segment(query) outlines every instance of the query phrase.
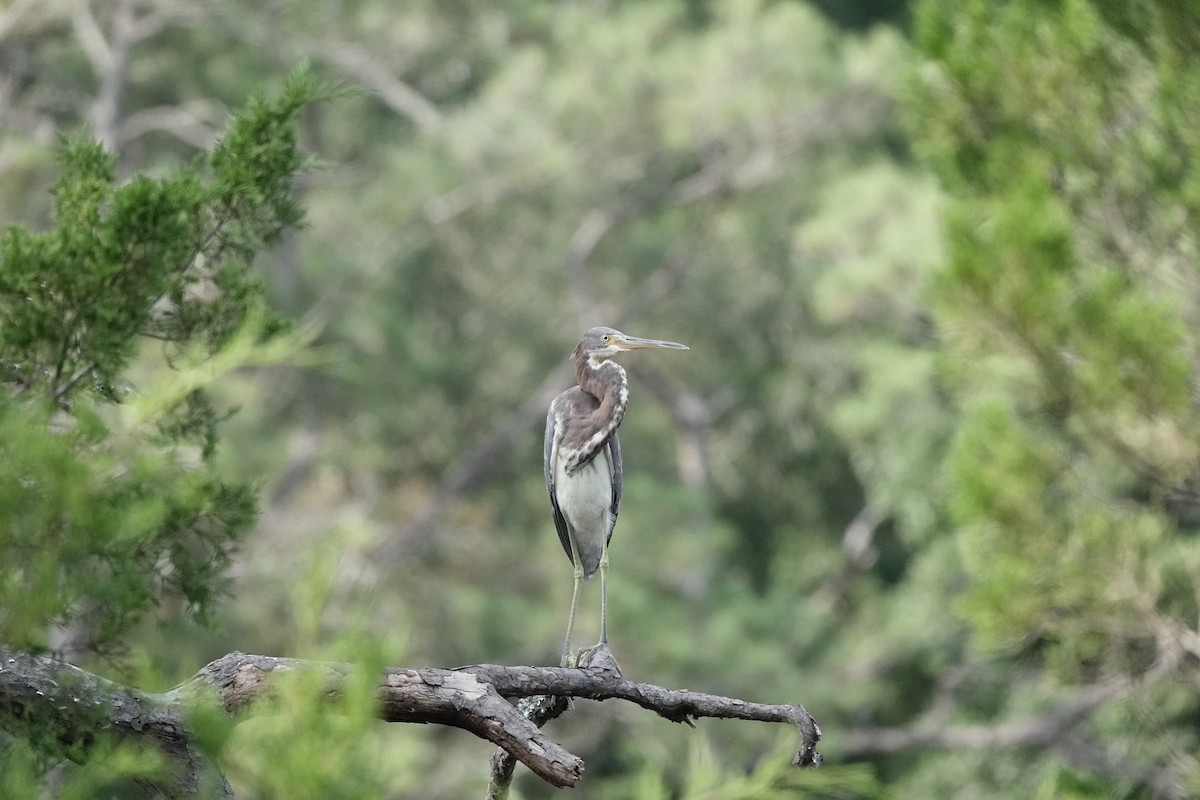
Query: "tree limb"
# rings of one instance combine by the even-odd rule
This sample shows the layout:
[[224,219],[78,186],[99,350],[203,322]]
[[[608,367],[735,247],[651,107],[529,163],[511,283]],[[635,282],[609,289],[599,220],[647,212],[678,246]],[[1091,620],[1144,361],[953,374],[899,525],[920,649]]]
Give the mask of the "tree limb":
[[[511,753],[503,748],[497,748],[490,760],[490,776],[485,800],[507,800],[517,760]],[[517,705],[522,714],[539,729],[548,722],[562,715],[569,707],[568,700],[564,697],[545,696],[522,699]]]
[[1112,679],[1088,686],[1056,707],[1038,715],[992,723],[949,725],[943,713],[932,713],[908,727],[858,729],[847,732],[841,756],[847,760],[858,760],[899,753],[944,749],[989,751],[1014,748],[1054,749],[1076,767],[1147,788],[1156,800],[1181,800],[1189,796],[1180,779],[1170,769],[1138,764],[1089,742],[1083,728],[1096,712],[1112,701],[1128,696],[1138,684],[1127,680]]
[[175,105],[164,105],[143,109],[128,115],[121,124],[119,145],[124,146],[151,132],[164,132],[198,149],[206,150],[210,148],[217,137],[218,120],[223,114],[214,102],[206,100],[191,100]]
[[92,11],[90,0],[80,0],[75,7],[72,20],[77,42],[87,55],[99,81],[98,93],[89,112],[95,136],[109,151],[115,151],[119,143],[119,126],[126,86],[129,56],[135,40],[137,22],[133,0],[120,0],[112,10],[111,39],[106,39]]
[[1115,680],[1093,684],[1059,706],[1041,715],[990,724],[947,725],[936,719],[923,720],[909,727],[887,728],[862,728],[848,733],[843,751],[848,759],[858,759],[914,750],[947,749],[992,750],[1016,747],[1045,747],[1056,744],[1065,734],[1088,720],[1096,710],[1128,692],[1130,687],[1126,682]]
[[[627,681],[611,670],[481,664],[451,669],[384,669],[378,685],[379,718],[394,722],[437,723],[461,728],[492,742],[554,786],[575,786],[583,775],[583,761],[546,736],[510,699],[539,696],[629,700],[676,723],[709,717],[792,723],[799,729],[800,742],[792,762],[798,766],[814,766],[821,762],[816,747],[821,732],[811,716],[801,705],[769,705]],[[317,670],[325,675],[324,694],[338,697],[355,665],[231,653],[207,665],[188,681],[164,693],[152,694],[123,687],[51,658],[21,653],[0,645],[0,724],[7,725],[16,718],[53,721],[61,739],[84,742],[105,730],[129,737],[147,737],[181,764],[180,787],[168,796],[188,796],[188,792],[215,781],[228,797],[228,786],[192,745],[184,710],[199,697],[214,696],[226,713],[235,714],[269,693],[279,675],[300,670]],[[97,718],[72,712],[76,706],[99,709]]]
[[408,119],[419,129],[428,133],[436,132],[443,124],[443,116],[438,107],[410,84],[397,77],[387,65],[377,61],[364,51],[361,43],[352,44],[333,40],[318,41],[309,44],[315,57],[332,65],[372,89],[384,104],[395,113]]
[[30,655],[0,645],[0,729],[36,727],[39,732],[52,735],[70,754],[83,754],[104,733],[151,742],[176,765],[173,784],[153,786],[159,795],[171,798],[193,797],[200,795],[232,800],[233,793],[225,779],[193,743],[184,720],[185,709],[182,696],[174,692],[151,694],[122,686],[68,664],[43,656]]

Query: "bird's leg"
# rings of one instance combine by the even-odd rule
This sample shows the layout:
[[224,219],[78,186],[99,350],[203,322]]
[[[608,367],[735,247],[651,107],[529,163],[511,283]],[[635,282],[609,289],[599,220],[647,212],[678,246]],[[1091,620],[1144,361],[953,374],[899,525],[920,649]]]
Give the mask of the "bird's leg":
[[593,647],[581,654],[578,660],[578,666],[585,669],[602,671],[617,677],[621,677],[621,670],[609,647],[607,635],[607,569],[608,565],[607,542],[603,542],[600,564],[601,586],[601,632],[599,642]]
[[580,589],[583,579],[583,572],[575,543],[573,539],[571,541],[572,559],[574,563],[574,584],[566,634],[564,642],[560,665],[564,667],[575,667],[578,661],[570,652],[570,641]]
[[575,613],[583,575],[581,567],[576,566],[574,576],[574,585],[567,627],[561,659],[561,667],[576,667],[576,660],[570,650],[570,639],[574,621]]
[[599,644],[607,645],[608,641],[607,632],[607,577],[609,561],[608,558],[608,545],[607,536],[602,543],[602,552],[599,566],[601,582],[601,613],[600,636]]

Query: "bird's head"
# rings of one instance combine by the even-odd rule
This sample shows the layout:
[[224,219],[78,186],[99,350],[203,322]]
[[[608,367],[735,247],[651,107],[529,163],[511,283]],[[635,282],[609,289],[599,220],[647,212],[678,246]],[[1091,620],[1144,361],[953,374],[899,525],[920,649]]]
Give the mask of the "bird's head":
[[575,355],[584,355],[591,358],[608,358],[625,351],[641,349],[675,349],[688,350],[687,346],[675,342],[630,336],[610,327],[594,327],[585,333],[576,348]]

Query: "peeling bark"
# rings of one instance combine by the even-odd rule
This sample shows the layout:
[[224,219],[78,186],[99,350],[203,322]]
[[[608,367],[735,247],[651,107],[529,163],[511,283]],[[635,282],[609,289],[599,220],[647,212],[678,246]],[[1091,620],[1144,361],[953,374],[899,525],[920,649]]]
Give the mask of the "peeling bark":
[[[387,721],[443,724],[461,728],[496,744],[505,755],[493,758],[493,783],[503,797],[515,758],[548,783],[562,787],[577,785],[583,774],[584,762],[541,732],[536,714],[527,715],[509,700],[521,698],[586,698],[596,700],[621,699],[631,701],[669,720],[688,723],[701,716],[796,724],[801,739],[792,763],[798,766],[815,766],[821,759],[815,748],[821,734],[814,720],[801,705],[769,705],[628,681],[613,670],[480,664],[452,669],[385,668],[378,683],[379,717]],[[197,698],[214,697],[227,714],[235,715],[269,692],[280,674],[313,668],[324,673],[327,696],[338,697],[355,665],[231,653],[205,666],[187,682],[157,695],[125,687],[49,657],[26,654],[0,646],[0,728],[22,719],[55,726],[60,740],[78,743],[82,748],[104,732],[151,741],[179,765],[177,785],[156,788],[167,797],[189,797],[205,791],[232,798],[227,782],[193,745],[184,712]],[[540,706],[565,710],[566,702],[542,700]]]

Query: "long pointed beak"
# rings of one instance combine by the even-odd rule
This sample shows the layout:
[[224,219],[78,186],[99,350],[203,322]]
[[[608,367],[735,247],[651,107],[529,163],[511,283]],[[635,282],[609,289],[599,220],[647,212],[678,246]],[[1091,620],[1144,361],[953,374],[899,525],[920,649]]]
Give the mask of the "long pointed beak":
[[651,349],[655,348],[666,349],[678,349],[685,350],[690,349],[686,346],[676,342],[662,340],[650,339],[626,335],[622,335],[620,339],[613,344],[621,350]]

